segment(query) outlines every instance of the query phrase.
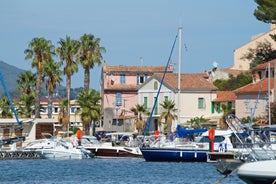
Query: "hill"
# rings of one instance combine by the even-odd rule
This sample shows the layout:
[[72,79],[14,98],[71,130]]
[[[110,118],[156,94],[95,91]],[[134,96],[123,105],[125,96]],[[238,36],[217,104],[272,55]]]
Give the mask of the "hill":
[[[3,61],[0,60],[0,74],[1,72],[4,79],[9,92],[11,97],[15,97],[18,96],[18,92],[17,92],[16,88],[18,85],[16,79],[17,81],[18,77],[20,74],[25,72],[25,70],[20,69],[14,66],[8,64]],[[2,83],[1,82],[0,93],[1,98],[4,95],[4,91]]]
[[[26,72],[27,71],[8,64],[3,61],[0,60],[0,73],[1,73],[3,77],[9,92],[9,93],[12,99],[13,98],[19,97],[19,93],[16,89],[18,85],[17,82],[18,76],[22,73]],[[58,85],[55,94],[57,98],[65,98],[66,96],[66,89],[64,86],[60,85]],[[71,98],[76,100],[77,94],[83,88],[74,88],[76,89],[71,89]],[[45,83],[43,87],[42,86],[41,97],[43,97],[47,96],[47,93],[45,89]],[[5,95],[2,83],[1,82],[0,89],[0,98],[1,98]]]

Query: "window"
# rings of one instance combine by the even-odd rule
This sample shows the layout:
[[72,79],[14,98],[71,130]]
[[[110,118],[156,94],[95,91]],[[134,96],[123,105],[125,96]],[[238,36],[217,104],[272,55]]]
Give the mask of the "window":
[[147,74],[137,74],[137,84],[143,84],[147,79]]
[[148,107],[148,98],[146,97],[144,97],[144,104],[143,104],[145,109],[149,108]]
[[80,110],[80,107],[71,107],[71,114],[73,114]]
[[54,113],[59,113],[59,108],[58,107],[54,107]]
[[[217,143],[223,142],[225,139],[225,137],[221,136],[215,136],[214,142]],[[210,142],[210,140],[208,136],[204,136],[198,141],[201,143],[203,143]]]
[[71,107],[71,113],[75,113],[76,111],[76,107]]
[[164,101],[168,101],[168,96],[164,96]]
[[40,107],[40,111],[42,114],[46,114],[48,111],[49,110],[45,107]]
[[122,104],[122,93],[121,92],[117,92],[116,95],[116,104],[117,106],[121,106]]
[[120,82],[121,84],[125,84],[126,76],[125,74],[120,74]]
[[154,90],[157,90],[158,88],[158,82],[156,80],[154,83]]
[[198,98],[198,109],[204,109],[205,107],[205,102],[204,98]]

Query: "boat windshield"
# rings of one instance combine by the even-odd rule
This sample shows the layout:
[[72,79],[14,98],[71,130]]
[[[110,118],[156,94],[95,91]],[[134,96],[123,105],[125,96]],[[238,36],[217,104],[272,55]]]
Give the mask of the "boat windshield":
[[[197,141],[200,143],[207,143],[211,142],[208,136],[203,136]],[[223,142],[225,139],[225,137],[223,136],[215,136],[214,142],[217,143]]]

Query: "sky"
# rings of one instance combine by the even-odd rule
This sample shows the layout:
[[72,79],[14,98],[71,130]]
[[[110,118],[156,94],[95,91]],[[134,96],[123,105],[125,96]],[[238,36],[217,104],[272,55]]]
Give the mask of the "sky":
[[[257,20],[253,14],[257,6],[254,0],[227,0],[145,0],[81,0],[77,1],[73,0],[1,0],[0,5],[0,60],[24,70],[36,71],[31,68],[31,60],[25,60],[24,50],[28,48],[28,44],[33,38],[40,37],[50,40],[56,48],[59,40],[69,36],[73,39],[78,39],[84,34],[91,34],[100,39],[100,45],[105,48],[106,52],[102,54],[104,61],[109,65],[145,66],[165,65],[168,61],[172,46],[180,26],[183,28],[182,35],[181,73],[199,73],[212,68],[212,63],[217,62],[219,68],[227,68],[233,66],[235,49],[250,41],[252,36],[269,31],[269,25]],[[96,66],[91,70],[90,79],[90,88],[100,90],[100,82],[101,66]],[[84,75],[80,65],[78,73],[72,76],[72,88],[83,87]],[[175,72],[178,72],[178,42],[172,52],[172,56]],[[65,77],[61,85],[65,85]]]

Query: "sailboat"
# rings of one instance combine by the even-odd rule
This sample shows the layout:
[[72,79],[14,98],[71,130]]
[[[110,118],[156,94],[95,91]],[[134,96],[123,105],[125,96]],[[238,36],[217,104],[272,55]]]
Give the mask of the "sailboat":
[[[207,152],[209,151],[209,147],[203,146],[203,143],[199,144],[193,141],[188,140],[193,134],[198,133],[206,132],[208,130],[206,129],[192,130],[188,130],[184,129],[178,124],[176,129],[177,137],[174,141],[170,142],[158,142],[158,144],[153,145],[145,147],[145,146],[140,148],[144,158],[147,161],[164,161],[168,162],[173,161],[179,162],[183,161],[203,162],[207,161]],[[162,78],[152,110],[146,126],[146,130],[149,129],[151,118],[156,105],[157,101],[165,76],[167,68],[171,58],[172,50],[171,53],[167,63],[167,65]],[[181,44],[181,39],[182,29],[181,26],[178,30],[179,46],[179,64],[178,87],[178,100],[180,97],[180,76]],[[174,46],[176,42],[175,38],[172,49],[173,50]],[[179,117],[179,110],[178,112],[178,119]],[[205,143],[208,144],[210,143]]]

